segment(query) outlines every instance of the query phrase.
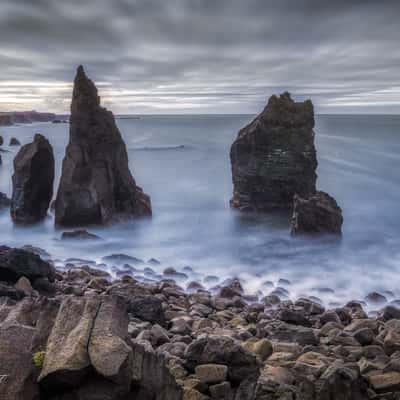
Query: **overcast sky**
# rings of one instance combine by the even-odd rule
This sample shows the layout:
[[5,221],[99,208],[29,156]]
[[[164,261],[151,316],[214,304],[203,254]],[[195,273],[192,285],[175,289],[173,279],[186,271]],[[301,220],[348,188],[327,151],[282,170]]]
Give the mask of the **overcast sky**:
[[116,113],[257,113],[270,95],[288,90],[298,99],[311,98],[319,113],[400,113],[400,0],[115,0],[0,0],[0,110],[31,109],[68,112],[71,94],[71,85],[77,65],[83,64],[87,73],[97,84],[104,104]]

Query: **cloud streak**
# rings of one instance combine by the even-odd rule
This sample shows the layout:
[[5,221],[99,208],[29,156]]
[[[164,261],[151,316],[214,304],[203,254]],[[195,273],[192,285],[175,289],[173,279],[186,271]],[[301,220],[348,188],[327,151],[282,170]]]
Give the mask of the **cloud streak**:
[[328,2],[323,0],[274,1],[270,0],[219,0],[214,2],[199,0],[71,0],[63,2],[48,0],[2,0],[0,20],[0,62],[1,68],[0,109],[31,108],[68,112],[73,77],[77,64],[84,64],[89,75],[98,82],[100,93],[108,107],[119,113],[173,113],[180,112],[213,113],[256,113],[272,93],[288,90],[301,99],[311,96],[318,112],[400,112],[399,75],[400,55],[398,22],[400,15],[400,6],[397,1],[385,0],[380,1],[362,0]]

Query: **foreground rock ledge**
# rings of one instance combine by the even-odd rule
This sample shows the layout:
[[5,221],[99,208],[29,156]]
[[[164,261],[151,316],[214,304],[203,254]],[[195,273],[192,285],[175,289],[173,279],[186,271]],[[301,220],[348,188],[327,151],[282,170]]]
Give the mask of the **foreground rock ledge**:
[[13,188],[11,204],[11,216],[15,224],[30,224],[39,222],[46,217],[48,208],[53,195],[53,187],[55,164],[52,146],[45,137],[40,134],[36,134],[32,143],[24,145],[19,151],[14,160],[14,173],[12,178]]
[[291,209],[293,197],[295,193],[305,197],[316,192],[316,170],[317,166],[316,151],[314,145],[314,113],[312,101],[308,100],[302,103],[295,102],[291,99],[290,94],[286,92],[279,97],[271,96],[265,109],[248,125],[241,130],[231,148],[230,152],[232,175],[234,190],[230,206],[246,211],[261,211],[277,209]]
[[127,150],[111,112],[100,106],[100,100],[95,85],[86,75],[82,66],[80,66],[75,77],[70,120],[70,139],[62,167],[62,174],[55,204],[55,221],[57,225],[68,226],[81,226],[95,224],[103,224],[135,217],[151,215],[151,206],[150,199],[136,183],[129,170]]
[[[26,292],[22,299],[9,296],[21,285],[24,271],[32,281],[38,274],[31,271],[38,257],[18,249],[5,248],[1,263],[3,270],[13,271],[12,280],[0,281],[0,377],[0,398],[6,400],[308,400],[397,400],[400,389],[400,310],[389,304],[377,313],[376,317],[368,318],[360,302],[353,301],[344,306],[327,310],[320,304],[308,298],[300,298],[294,302],[271,295],[249,301],[238,280],[228,281],[212,292],[202,289],[188,294],[170,278],[146,283],[138,281],[127,275],[115,281],[104,271],[77,264],[64,271],[55,272],[39,266],[42,276],[56,275],[51,295],[41,295],[36,291]],[[23,268],[23,260],[31,261],[30,268]]]

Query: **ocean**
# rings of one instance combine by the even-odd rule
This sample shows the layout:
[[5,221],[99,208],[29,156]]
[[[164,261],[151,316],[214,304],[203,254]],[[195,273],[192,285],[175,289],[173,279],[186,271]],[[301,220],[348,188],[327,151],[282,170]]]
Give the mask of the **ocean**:
[[[252,120],[252,115],[197,115],[120,117],[117,122],[128,148],[131,170],[138,184],[152,197],[153,219],[133,221],[108,227],[88,229],[101,237],[102,241],[60,241],[61,231],[54,228],[54,218],[51,214],[44,223],[31,227],[14,227],[7,210],[0,214],[0,243],[12,246],[35,245],[48,251],[60,268],[68,258],[75,257],[102,262],[102,257],[114,253],[123,253],[145,260],[152,258],[160,259],[161,265],[151,267],[158,273],[168,266],[180,271],[187,265],[193,269],[184,285],[192,279],[202,281],[205,276],[214,275],[221,279],[238,276],[249,293],[271,291],[263,283],[270,280],[276,284],[281,277],[292,282],[286,286],[293,298],[304,295],[316,295],[327,304],[342,303],[351,299],[362,299],[370,291],[380,291],[391,300],[400,296],[398,281],[400,266],[400,116],[386,115],[317,115],[315,128],[318,163],[317,188],[331,194],[342,208],[344,217],[343,236],[339,241],[326,237],[318,239],[294,238],[290,236],[289,215],[284,213],[263,215],[241,214],[228,207],[232,191],[229,151],[239,129]],[[69,130],[68,124],[36,123],[0,128],[7,145],[10,137],[15,136],[24,144],[32,140],[35,133],[43,133],[54,147],[56,163],[56,191]],[[11,194],[12,161],[19,147],[2,146],[8,152],[2,153],[3,164],[0,168],[0,191]]]

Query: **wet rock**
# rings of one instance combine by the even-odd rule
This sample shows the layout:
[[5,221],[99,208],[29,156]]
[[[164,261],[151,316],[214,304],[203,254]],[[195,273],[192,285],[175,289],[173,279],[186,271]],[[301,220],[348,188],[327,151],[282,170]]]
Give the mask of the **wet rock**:
[[0,280],[8,282],[17,282],[19,278],[24,276],[32,282],[36,279],[41,277],[49,279],[50,281],[54,280],[55,275],[55,271],[53,266],[47,262],[42,260],[39,256],[25,250],[4,246],[0,246]]
[[365,297],[365,301],[369,304],[376,306],[378,305],[382,305],[386,303],[387,303],[387,298],[381,294],[377,292],[371,292]]
[[100,305],[99,298],[88,299],[67,297],[62,303],[54,325],[47,343],[46,354],[43,367],[39,379],[41,385],[47,392],[55,392],[74,388],[83,382],[90,370],[91,364],[88,352],[88,345],[93,324]]
[[265,361],[273,352],[273,347],[270,341],[266,339],[262,339],[258,340],[256,339],[246,341],[243,345],[246,349],[255,354],[261,361]]
[[369,328],[362,328],[354,332],[354,337],[362,346],[369,345],[374,341],[375,335],[373,330]]
[[243,210],[291,209],[293,196],[297,193],[302,196],[307,196],[315,192],[317,159],[314,144],[314,114],[312,102],[308,100],[302,103],[297,103],[293,101],[288,93],[284,93],[279,97],[274,95],[270,98],[266,107],[251,123],[240,131],[237,138],[233,144],[230,153],[234,191],[230,206]]
[[163,326],[166,321],[164,312],[161,300],[151,295],[145,296],[137,296],[130,299],[129,304],[128,310],[131,315],[144,321],[148,321],[153,323],[157,323]]
[[195,367],[195,374],[198,379],[203,383],[210,384],[220,383],[226,380],[228,371],[228,367],[226,365],[214,364],[203,364]]
[[120,385],[120,390],[129,391],[132,373],[131,367],[132,359],[132,348],[128,345],[126,341],[128,333],[128,316],[125,302],[118,297],[108,297],[103,298],[95,318],[88,343],[88,353],[91,364],[99,375]]
[[340,235],[343,221],[342,212],[335,199],[324,192],[320,191],[307,197],[301,197],[296,194],[293,199],[293,212],[291,222],[292,227],[291,231],[292,235],[303,234],[323,233]]
[[369,377],[369,381],[374,390],[378,393],[393,392],[400,391],[400,372],[386,372],[388,373],[372,375]]
[[13,188],[11,204],[11,216],[14,223],[21,224],[27,224],[36,223],[42,220],[46,217],[48,208],[53,195],[54,167],[54,159],[53,150],[50,144],[44,136],[36,134],[32,143],[24,145],[19,151],[14,160],[14,173],[12,178]]
[[17,139],[14,137],[13,136],[10,140],[9,145],[12,146],[20,146],[21,144],[18,139]]
[[25,296],[29,296],[33,294],[33,289],[30,282],[27,278],[23,276],[16,282],[15,287],[18,290],[23,292]]
[[101,238],[100,237],[94,234],[89,232],[86,230],[76,230],[72,231],[66,231],[62,233],[61,238],[62,239],[77,239],[82,240],[80,239],[98,240]]
[[100,100],[95,86],[91,80],[87,78],[82,66],[80,66],[75,77],[70,120],[70,139],[63,162],[62,173],[56,200],[55,213],[56,224],[66,226],[80,226],[92,224],[103,224],[135,217],[151,215],[151,208],[150,199],[136,183],[129,170],[127,150],[111,112],[100,106]]
[[301,325],[307,327],[311,327],[312,325],[310,321],[299,311],[290,310],[288,309],[283,309],[280,313],[278,318],[285,322],[296,325]]
[[46,260],[51,258],[51,255],[45,250],[41,248],[30,245],[25,245],[20,248],[23,250],[28,251],[39,256],[43,259]]
[[103,261],[107,263],[114,263],[118,265],[125,264],[139,265],[144,264],[144,261],[138,258],[124,254],[111,254],[111,255],[103,257]]
[[226,336],[208,336],[193,341],[187,348],[185,355],[187,366],[190,370],[194,370],[197,365],[206,364],[222,364],[228,366],[228,375],[230,380],[237,383],[248,378],[252,378],[256,379],[259,373],[259,365],[255,356],[245,349],[237,342],[233,339]]
[[387,320],[394,319],[400,319],[400,308],[396,307],[392,305],[388,305],[384,307],[381,313],[383,319],[387,321]]
[[32,348],[35,331],[33,327],[12,322],[8,324],[2,324],[0,327],[0,374],[1,378],[0,385],[0,398],[6,400],[33,400],[39,397],[39,389],[35,382],[34,373],[35,375],[34,366],[32,360]]
[[[7,208],[9,208],[11,205],[11,199],[8,198],[7,195],[1,192],[0,193],[0,209]],[[0,164],[1,166],[1,161]]]

